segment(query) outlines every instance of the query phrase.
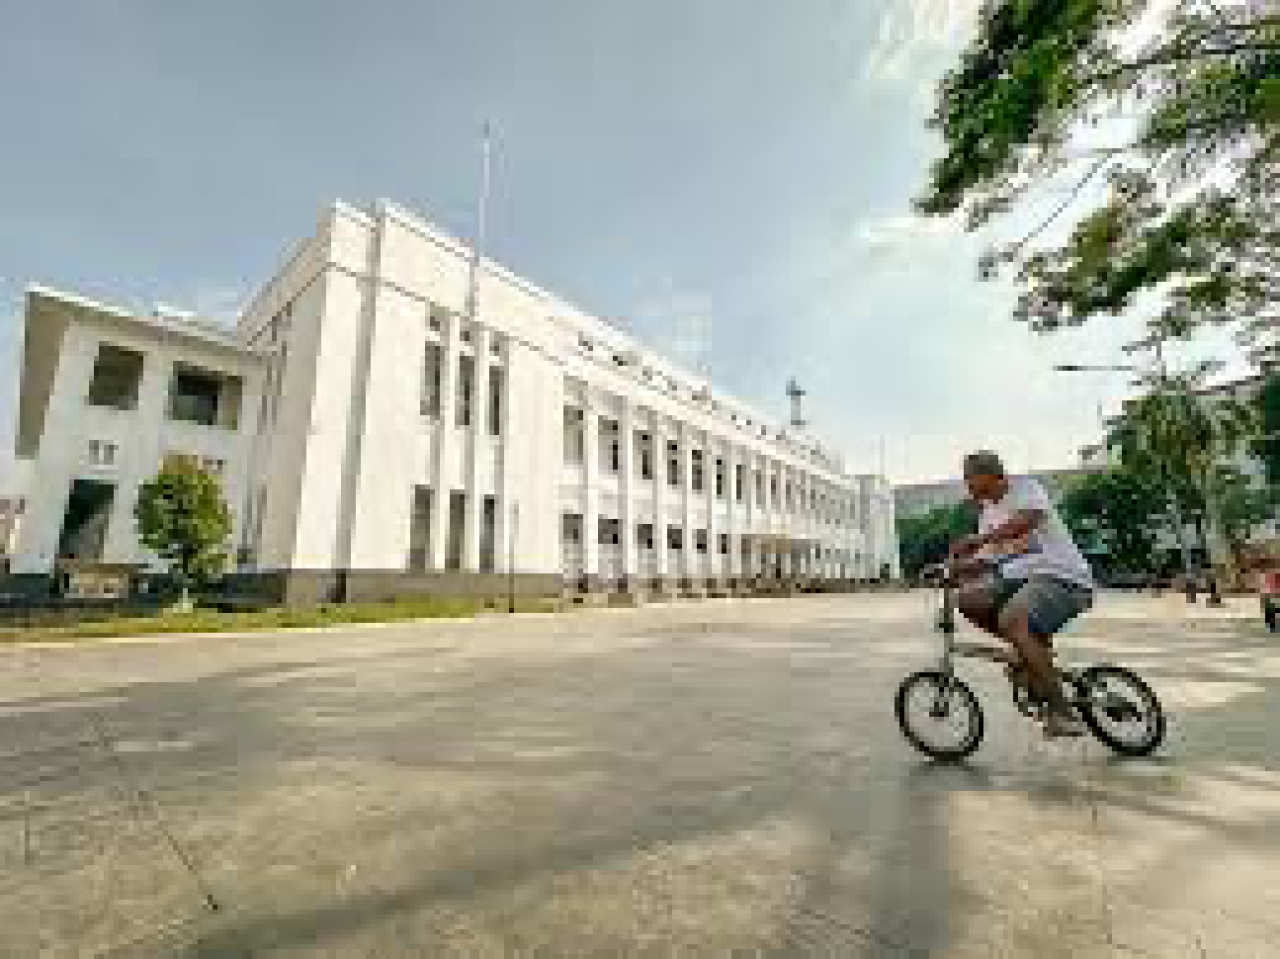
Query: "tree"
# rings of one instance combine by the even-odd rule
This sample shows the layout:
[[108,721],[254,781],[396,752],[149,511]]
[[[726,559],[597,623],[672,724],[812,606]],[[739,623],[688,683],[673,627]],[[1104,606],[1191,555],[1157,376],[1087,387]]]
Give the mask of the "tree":
[[[973,41],[941,83],[931,123],[943,136],[944,153],[935,163],[916,208],[928,215],[964,214],[972,230],[1059,174],[1081,173],[1065,197],[1021,240],[983,255],[981,274],[993,276],[1003,263],[1019,262],[1021,291],[1015,316],[1041,332],[1078,324],[1098,314],[1120,314],[1146,293],[1159,293],[1165,306],[1157,322],[1163,331],[1182,336],[1204,323],[1231,324],[1259,358],[1276,354],[1280,310],[1280,200],[1280,12],[1267,0],[1226,5],[1218,0],[1185,0],[1164,14],[1161,0],[987,0]],[[1055,249],[1035,249],[1036,239],[1102,175],[1108,188],[1103,203],[1078,220],[1065,243]],[[1098,146],[1081,143],[1120,113],[1139,118],[1135,123],[1109,123],[1124,137]],[[1133,27],[1146,17],[1152,40],[1136,46]]]
[[134,513],[140,541],[166,562],[183,589],[183,606],[189,605],[188,592],[191,585],[206,582],[221,571],[226,561],[225,544],[231,533],[231,519],[216,478],[189,460],[180,459],[165,464],[155,477],[140,487]]
[[951,542],[964,535],[977,531],[977,515],[972,506],[966,503],[936,507],[924,513],[898,516],[897,529],[901,558],[904,574],[909,577],[918,576],[922,569],[945,559]]
[[1113,469],[1089,474],[1067,488],[1059,503],[1060,512],[1074,536],[1098,566],[1097,573],[1105,575],[1120,573],[1150,573],[1158,571],[1155,551],[1159,529],[1164,525],[1168,501],[1163,491],[1146,476],[1124,469]]
[[1280,486],[1280,374],[1271,373],[1267,378],[1255,402],[1259,419],[1259,436],[1251,446],[1251,450],[1263,463],[1267,482],[1275,486]]
[[[1223,462],[1232,459],[1257,429],[1257,417],[1249,405],[1228,398],[1207,398],[1200,388],[1207,367],[1190,374],[1175,376],[1162,375],[1153,382],[1151,391],[1130,403],[1109,437],[1109,445],[1119,448],[1122,467],[1162,490],[1171,505],[1179,505],[1184,521],[1201,513],[1205,522],[1197,522],[1206,553],[1214,558],[1215,565],[1223,565],[1231,558],[1224,553],[1220,499],[1223,494]],[[1176,529],[1180,542],[1184,531]]]
[[1254,484],[1248,477],[1234,469],[1223,469],[1218,482],[1218,514],[1221,533],[1232,555],[1233,564],[1238,570],[1243,566],[1244,554],[1255,532],[1275,514],[1280,502],[1280,491],[1274,486]]

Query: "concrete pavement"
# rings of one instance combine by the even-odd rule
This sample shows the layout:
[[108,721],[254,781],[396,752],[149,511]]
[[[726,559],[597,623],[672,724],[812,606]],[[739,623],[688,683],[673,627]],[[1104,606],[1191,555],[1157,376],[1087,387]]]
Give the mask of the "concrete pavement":
[[1096,743],[1045,744],[1013,711],[997,676],[976,663],[970,671],[988,711],[988,740],[968,767],[932,767],[910,752],[894,725],[891,696],[900,677],[935,654],[927,594],[706,603],[464,623],[0,652],[0,956],[574,956],[1273,957],[1280,945],[1280,646],[1253,619],[1186,608],[1178,599],[1109,599],[1061,644],[1070,659],[1108,658],[1136,667],[1158,688],[1173,716],[1171,743],[1157,761],[1116,762]]

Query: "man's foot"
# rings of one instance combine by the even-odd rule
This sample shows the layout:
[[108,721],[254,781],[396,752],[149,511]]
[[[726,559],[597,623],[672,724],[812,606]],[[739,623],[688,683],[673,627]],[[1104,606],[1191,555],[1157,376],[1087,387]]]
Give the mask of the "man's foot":
[[1043,725],[1046,738],[1071,738],[1083,736],[1085,730],[1083,723],[1073,714],[1069,712],[1050,711],[1045,716]]

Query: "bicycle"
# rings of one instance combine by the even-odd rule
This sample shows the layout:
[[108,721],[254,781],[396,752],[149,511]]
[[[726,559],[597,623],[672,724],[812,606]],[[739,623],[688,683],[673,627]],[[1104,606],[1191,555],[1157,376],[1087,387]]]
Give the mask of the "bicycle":
[[[1003,664],[1012,687],[1014,703],[1020,713],[1034,720],[1042,719],[1048,704],[1028,688],[1025,668],[1012,659],[1007,649],[993,644],[958,642],[955,593],[958,582],[949,563],[940,567],[942,602],[936,625],[943,638],[943,654],[936,668],[913,672],[900,683],[895,700],[895,715],[906,738],[917,750],[938,761],[957,762],[969,757],[981,744],[985,731],[985,715],[973,689],[955,674],[956,658],[982,659]],[[1078,668],[1057,668],[1070,705],[1092,734],[1119,755],[1135,758],[1152,754],[1163,742],[1166,730],[1165,714],[1156,693],[1133,670],[1110,664],[1096,664]],[[952,734],[944,742],[931,738],[936,729]]]

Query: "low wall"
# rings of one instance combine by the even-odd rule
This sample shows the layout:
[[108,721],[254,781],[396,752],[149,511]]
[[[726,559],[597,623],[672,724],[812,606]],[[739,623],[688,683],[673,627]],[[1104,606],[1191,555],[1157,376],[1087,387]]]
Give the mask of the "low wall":
[[373,602],[407,598],[467,598],[490,599],[505,598],[513,592],[519,598],[551,598],[561,593],[561,579],[558,575],[481,573],[451,571],[431,572],[412,572],[400,570],[280,570],[228,575],[216,592],[232,601],[265,603],[275,605],[302,606],[342,602]]

